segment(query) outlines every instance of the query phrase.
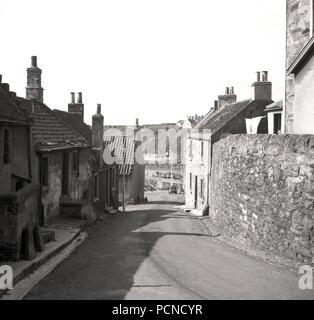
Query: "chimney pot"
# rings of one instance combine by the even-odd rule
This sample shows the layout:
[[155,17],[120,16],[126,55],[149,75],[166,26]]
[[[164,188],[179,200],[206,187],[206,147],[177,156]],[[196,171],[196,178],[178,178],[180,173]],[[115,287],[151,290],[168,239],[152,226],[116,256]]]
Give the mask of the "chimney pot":
[[260,82],[261,80],[261,72],[256,72],[257,76],[257,82]]
[[37,67],[37,56],[33,56],[31,57],[32,67]]
[[100,115],[101,113],[101,104],[97,104],[97,114]]
[[229,93],[229,87],[226,87],[225,94],[228,95]]
[[75,93],[73,92],[71,92],[71,103],[74,104],[75,104]]
[[2,75],[0,73],[0,83],[2,83]]
[[230,88],[229,91],[230,89],[230,94],[234,94],[234,87],[230,87]]
[[82,92],[79,92],[78,95],[78,99],[77,103],[82,104]]
[[262,76],[263,83],[264,82],[268,82],[268,71],[263,71]]
[[139,127],[139,120],[140,119],[136,118],[136,127]]

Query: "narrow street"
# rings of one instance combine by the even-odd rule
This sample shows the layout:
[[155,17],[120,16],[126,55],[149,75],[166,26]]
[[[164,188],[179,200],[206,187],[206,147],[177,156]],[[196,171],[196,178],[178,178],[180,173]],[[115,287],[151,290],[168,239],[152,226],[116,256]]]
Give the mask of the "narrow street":
[[157,197],[148,204],[131,207],[125,215],[106,216],[101,222],[88,229],[89,237],[75,252],[32,290],[24,299],[153,299],[162,300],[185,299],[313,299],[313,292],[299,291],[297,274],[283,267],[271,265],[246,255],[227,245],[208,237],[206,230],[198,219],[184,213],[178,208],[179,204],[171,201],[172,197],[167,195],[167,203],[162,202]]

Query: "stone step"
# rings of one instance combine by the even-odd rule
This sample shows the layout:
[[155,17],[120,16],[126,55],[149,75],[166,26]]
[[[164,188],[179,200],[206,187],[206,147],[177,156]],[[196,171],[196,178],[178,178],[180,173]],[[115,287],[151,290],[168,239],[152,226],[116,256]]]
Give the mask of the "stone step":
[[60,214],[63,216],[77,219],[81,219],[82,218],[81,216],[82,204],[80,203],[60,203]]
[[41,231],[40,232],[45,244],[56,241],[55,238],[55,231],[47,229],[41,229]]

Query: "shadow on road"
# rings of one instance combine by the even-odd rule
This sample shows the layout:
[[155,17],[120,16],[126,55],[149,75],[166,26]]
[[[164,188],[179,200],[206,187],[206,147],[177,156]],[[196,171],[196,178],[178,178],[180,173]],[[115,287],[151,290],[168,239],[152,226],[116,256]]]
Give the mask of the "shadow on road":
[[[178,211],[164,209],[150,209],[145,209],[115,216],[107,216],[88,230],[89,236],[86,242],[80,246],[77,250],[38,285],[24,299],[104,299],[108,300],[115,299],[123,300],[132,287],[166,286],[164,284],[138,283],[134,282],[134,276],[145,259],[149,256],[152,249],[160,238],[171,235],[194,236],[204,237],[208,235],[193,233],[162,232],[162,228],[157,228],[158,232],[153,231],[155,222],[161,227],[161,222],[171,219],[188,219],[185,215],[172,215]],[[164,204],[166,203],[157,201],[149,204]],[[171,205],[178,202],[167,201]]]
[[176,205],[183,205],[182,202],[174,201],[150,201],[149,204],[157,205],[161,204]]

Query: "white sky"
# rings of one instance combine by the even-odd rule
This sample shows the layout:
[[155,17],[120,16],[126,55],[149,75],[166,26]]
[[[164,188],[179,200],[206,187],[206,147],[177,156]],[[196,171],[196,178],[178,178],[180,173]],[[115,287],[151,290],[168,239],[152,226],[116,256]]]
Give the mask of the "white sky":
[[67,109],[71,91],[82,91],[85,105],[85,121],[91,124],[91,116],[96,112],[96,103],[101,103],[106,124],[133,124],[137,116],[142,123],[174,122],[195,114],[206,114],[219,93],[223,94],[226,86],[234,86],[239,100],[252,97],[251,83],[255,80],[255,71],[268,70],[273,84],[274,100],[282,98],[284,89],[285,45],[285,0],[143,0],[0,0],[1,49],[0,54],[0,72],[3,76],[3,82],[8,82],[12,91],[16,91],[18,95],[25,96],[26,68],[30,66],[30,57],[37,54],[39,67],[43,70],[44,101],[50,108]]

